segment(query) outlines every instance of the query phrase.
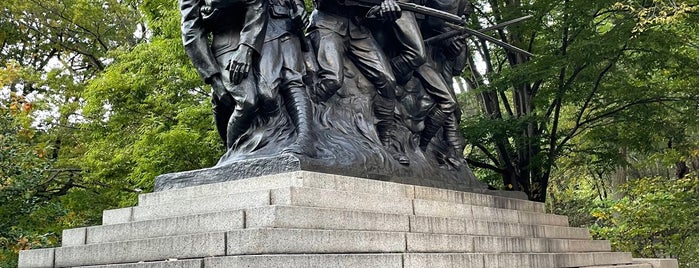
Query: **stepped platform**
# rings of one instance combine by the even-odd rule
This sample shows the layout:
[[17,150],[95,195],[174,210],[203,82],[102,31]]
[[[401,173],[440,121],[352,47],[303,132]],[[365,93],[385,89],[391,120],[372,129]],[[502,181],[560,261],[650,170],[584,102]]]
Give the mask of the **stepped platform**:
[[588,229],[569,227],[567,217],[545,213],[544,205],[493,191],[466,192],[302,171],[298,171],[176,189],[139,195],[139,206],[103,211],[103,225],[64,230],[62,248],[28,250],[20,252],[19,268],[38,267],[202,268],[219,267],[301,268],[316,267],[447,267],[510,268],[514,267],[555,268],[562,267],[671,268],[678,267],[675,259],[633,259],[630,253],[611,252],[610,242],[591,240]]

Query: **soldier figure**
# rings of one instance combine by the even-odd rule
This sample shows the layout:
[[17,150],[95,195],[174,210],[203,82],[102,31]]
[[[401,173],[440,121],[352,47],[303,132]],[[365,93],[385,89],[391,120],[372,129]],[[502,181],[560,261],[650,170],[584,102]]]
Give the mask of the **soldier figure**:
[[[373,104],[374,113],[377,119],[376,128],[380,140],[384,147],[391,152],[393,158],[402,164],[409,164],[408,158],[396,148],[392,144],[397,125],[394,116],[394,111],[396,103],[396,81],[391,71],[387,69],[386,62],[380,48],[369,29],[362,24],[369,9],[365,7],[344,5],[344,1],[334,0],[315,0],[315,7],[308,30],[318,61],[318,83],[316,87],[316,93],[319,100],[323,101],[328,99],[340,89],[344,81],[343,69],[345,64],[343,58],[346,54],[355,64],[360,71],[377,89],[378,95]],[[400,15],[400,7],[392,0],[385,0],[381,5],[379,17],[384,20],[395,21]]]
[[[430,142],[439,129],[443,128],[444,138],[454,150],[456,154],[462,154],[464,149],[464,141],[458,130],[460,115],[460,110],[452,84],[452,77],[461,73],[467,56],[464,37],[458,36],[446,40],[439,44],[429,45],[427,51],[427,62],[418,69],[417,74],[426,90],[435,102],[435,106],[431,109],[425,121],[425,127],[421,134],[420,147],[424,152]],[[461,16],[466,16],[470,14],[471,4],[468,0],[450,0],[446,1],[426,1],[426,6]],[[445,25],[444,21],[438,18],[426,17],[422,25],[422,31],[423,37],[428,38],[452,30]],[[462,160],[450,159],[453,165],[460,165]]]
[[[212,103],[217,130],[224,144],[228,148],[232,147],[241,134],[246,131],[253,118],[255,110],[263,103],[271,103],[271,100],[264,100],[264,95],[259,93],[256,85],[258,61],[263,42],[266,25],[265,2],[260,0],[179,0],[182,23],[181,31],[185,50],[199,73],[206,83],[211,85],[213,89]],[[214,37],[209,45],[209,33]]]
[[267,0],[269,5],[268,10],[269,18],[260,61],[260,70],[261,76],[260,87],[261,92],[271,97],[281,93],[288,113],[297,130],[297,138],[295,143],[286,150],[297,153],[314,154],[310,147],[312,142],[310,137],[311,111],[310,101],[303,80],[303,75],[305,71],[305,66],[303,60],[302,48],[305,43],[303,32],[304,25],[303,18],[305,14],[304,3],[298,0]]

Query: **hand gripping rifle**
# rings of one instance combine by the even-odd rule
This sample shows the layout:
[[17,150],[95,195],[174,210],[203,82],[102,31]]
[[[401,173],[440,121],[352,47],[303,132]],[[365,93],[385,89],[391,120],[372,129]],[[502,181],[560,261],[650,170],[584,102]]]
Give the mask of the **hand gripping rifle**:
[[[464,20],[459,16],[443,11],[412,3],[406,3],[397,1],[398,6],[403,10],[409,11],[441,19],[445,21],[449,27],[453,28],[454,31],[445,33],[444,35],[449,34],[447,38],[459,35],[471,35],[498,45],[512,52],[518,53],[532,57],[534,55],[524,50],[492,37],[480,31],[483,31],[498,29],[517,22],[530,18],[531,16],[524,17],[496,25],[479,31],[468,28]],[[368,14],[375,14],[379,11],[377,5],[381,4],[383,0],[344,0],[345,4],[350,5],[365,6],[371,8]],[[439,36],[441,40],[447,39]],[[431,40],[432,43],[438,40]]]

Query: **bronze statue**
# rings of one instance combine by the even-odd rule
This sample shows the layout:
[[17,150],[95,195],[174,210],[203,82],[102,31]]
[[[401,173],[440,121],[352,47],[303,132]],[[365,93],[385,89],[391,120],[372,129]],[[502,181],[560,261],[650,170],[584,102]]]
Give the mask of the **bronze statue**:
[[[259,100],[265,95],[258,92],[256,75],[248,75],[252,73],[259,73],[258,67],[259,57],[263,42],[267,22],[265,13],[266,3],[262,0],[179,0],[182,22],[182,36],[185,50],[200,75],[206,83],[211,85],[213,89],[212,103],[217,130],[226,147],[230,148],[235,142],[240,134],[245,131],[253,117],[255,111],[261,103],[270,102],[270,100]],[[212,41],[209,45],[209,35],[212,35]]]
[[296,129],[296,141],[283,151],[302,154],[313,155],[311,135],[311,105],[302,76],[306,73],[302,52],[307,49],[302,30],[305,26],[303,19],[306,14],[303,1],[297,0],[269,0],[268,13],[269,18],[264,42],[261,53],[260,68],[261,79],[260,84],[260,91],[271,99],[279,92],[282,96],[289,116]]
[[[455,73],[460,74],[463,69],[466,51],[464,37],[456,36],[443,40],[442,42],[429,44],[427,62],[419,68],[416,73],[429,96],[434,100],[435,105],[429,112],[425,121],[425,126],[420,136],[419,146],[424,152],[428,145],[437,132],[442,128],[445,141],[449,144],[457,155],[462,154],[464,149],[463,138],[458,130],[458,124],[460,120],[460,109],[452,83],[452,78]],[[426,6],[462,17],[469,15],[471,8],[470,0],[449,0],[447,1],[427,1]],[[426,17],[422,22],[422,32],[424,37],[429,38],[451,30],[444,20],[432,17]],[[460,165],[462,157],[446,157],[453,165]],[[448,68],[444,65],[451,65],[448,67],[461,66],[461,69]],[[457,58],[459,62],[455,62]]]
[[466,27],[462,17],[468,14],[468,0],[342,0],[314,0],[315,9],[306,28],[304,4],[301,0],[180,0],[183,42],[187,53],[202,79],[213,88],[212,102],[217,130],[227,150],[215,168],[161,176],[156,181],[156,189],[167,189],[283,172],[306,170],[459,190],[483,188],[463,160],[464,140],[458,130],[460,111],[451,83],[453,76],[461,73],[468,56],[464,40],[472,35],[520,53],[519,49],[482,33],[514,22],[508,22],[478,31]]
[[[344,53],[353,62],[360,71],[376,88],[378,95],[373,104],[374,114],[377,120],[376,129],[380,141],[391,153],[393,158],[403,164],[409,164],[409,159],[392,144],[397,126],[394,116],[394,111],[396,104],[396,82],[394,76],[387,67],[381,48],[373,37],[368,27],[364,25],[369,8],[358,5],[346,5],[344,1],[332,0],[317,0],[308,30],[316,55],[318,63],[318,83],[316,87],[316,93],[319,100],[324,101],[333,96],[341,87],[344,82]],[[390,22],[396,21],[402,12],[394,0],[386,0],[381,3],[377,19]]]

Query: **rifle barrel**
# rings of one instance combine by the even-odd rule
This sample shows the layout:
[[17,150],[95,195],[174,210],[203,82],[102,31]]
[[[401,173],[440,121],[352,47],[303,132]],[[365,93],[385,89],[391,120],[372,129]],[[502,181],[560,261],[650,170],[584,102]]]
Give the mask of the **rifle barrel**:
[[529,52],[515,46],[509,44],[502,41],[480,32],[469,28],[458,25],[453,25],[453,23],[450,27],[463,31],[466,33],[487,41],[493,43],[513,52],[518,53],[532,57],[535,56]]
[[[431,37],[425,40],[425,44],[431,44],[435,43],[457,36],[466,34],[461,30],[454,30],[444,33],[440,34],[436,36]],[[511,20],[501,23],[488,27],[478,30],[479,32],[483,33],[494,30],[501,29],[507,26],[529,19],[533,17],[531,14],[526,16]]]

